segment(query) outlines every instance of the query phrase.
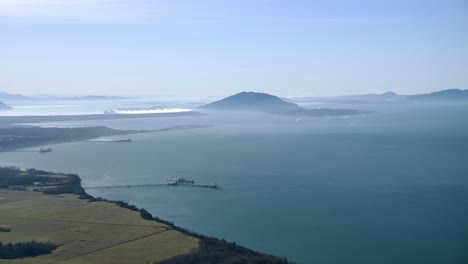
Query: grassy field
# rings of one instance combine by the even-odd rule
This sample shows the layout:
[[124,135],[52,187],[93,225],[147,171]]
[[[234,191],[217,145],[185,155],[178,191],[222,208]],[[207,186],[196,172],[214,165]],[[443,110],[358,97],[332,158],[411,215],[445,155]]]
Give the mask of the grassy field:
[[58,249],[51,254],[15,260],[0,260],[0,264],[7,263],[62,263],[66,264],[83,263],[89,264],[94,263],[150,263],[193,251],[200,245],[198,239],[180,233],[163,224],[142,219],[138,212],[132,211],[107,202],[90,202],[78,199],[76,195],[67,194],[59,195],[48,195],[36,192],[0,190],[0,226],[6,226],[11,228],[11,232],[0,232],[0,242],[22,242],[34,240],[41,241],[50,241],[58,245]]

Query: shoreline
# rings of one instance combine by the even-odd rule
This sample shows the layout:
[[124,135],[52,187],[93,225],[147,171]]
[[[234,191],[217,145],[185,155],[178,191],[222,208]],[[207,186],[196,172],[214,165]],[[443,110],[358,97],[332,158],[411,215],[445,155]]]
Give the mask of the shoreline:
[[[98,141],[92,141],[95,139],[105,137],[111,137],[129,135],[147,133],[165,132],[206,128],[212,127],[214,125],[176,125],[172,126],[166,127],[160,129],[146,130],[119,130],[106,127],[80,127],[68,128],[52,127],[30,126],[22,126],[0,127],[0,152],[13,152],[39,146],[60,144],[64,143],[83,142],[93,143]],[[69,138],[66,136],[71,130],[80,131],[84,134],[77,135],[73,138]],[[10,142],[12,138],[22,140],[31,140],[19,142],[14,145]],[[41,132],[45,133],[42,138],[37,138],[36,133]],[[19,131],[27,136],[11,136],[17,134],[18,134]],[[59,134],[65,137],[57,139],[55,135]],[[4,135],[4,131],[9,132]],[[108,141],[112,143],[116,141]],[[92,132],[95,130],[100,130],[98,131]],[[88,135],[85,133],[91,133]],[[6,142],[5,139],[9,139]]]
[[[267,264],[267,263],[284,264],[294,264],[290,261],[283,257],[279,257],[272,255],[264,253],[259,252],[243,246],[238,245],[234,242],[229,242],[223,239],[216,238],[203,235],[189,229],[178,226],[173,222],[154,216],[149,212],[147,210],[128,203],[124,201],[116,200],[111,200],[100,197],[95,197],[87,193],[81,185],[81,178],[78,176],[80,183],[80,190],[85,197],[79,199],[87,199],[91,202],[97,201],[101,201],[114,204],[127,209],[133,211],[139,212],[141,217],[146,220],[154,221],[158,223],[164,224],[170,227],[174,230],[191,237],[195,238],[200,239],[200,247],[202,244],[204,239],[210,240],[210,243],[221,243],[225,246],[229,248],[236,248],[236,250],[240,250],[247,251],[249,255],[257,255],[274,258],[274,261],[270,262],[260,262]],[[168,264],[173,263],[164,261],[160,263]],[[179,262],[178,260],[174,264]],[[180,262],[181,264],[185,262]]]
[[150,114],[96,114],[74,115],[36,115],[38,116],[31,115],[27,116],[23,115],[17,116],[0,116],[0,126],[18,124],[42,123],[46,122],[79,121],[110,120],[121,119],[150,118],[163,117],[169,117],[200,116],[205,114],[195,111],[189,112],[168,113]]
[[[50,197],[69,194],[76,195],[77,199],[86,201],[86,203],[97,203],[99,202],[116,205],[127,210],[138,213],[141,219],[151,221],[165,226],[188,237],[199,240],[198,248],[189,253],[175,256],[155,263],[165,264],[202,263],[236,263],[281,264],[293,264],[285,258],[263,253],[238,245],[234,242],[229,242],[225,240],[203,235],[189,229],[178,226],[174,223],[160,218],[151,214],[147,210],[128,203],[124,201],[112,200],[93,196],[87,193],[81,184],[81,178],[76,174],[55,173],[33,169],[21,170],[17,167],[0,167],[1,171],[9,170],[17,173],[17,175],[32,173],[37,176],[46,177],[50,177],[49,180],[56,181],[54,185],[42,185],[38,186],[32,185],[24,185],[23,190],[18,190],[18,192],[24,191],[47,195],[45,196]],[[9,188],[0,187],[0,190],[13,190]],[[61,177],[62,181],[57,181],[57,175]],[[4,175],[0,174],[0,179],[5,179]]]

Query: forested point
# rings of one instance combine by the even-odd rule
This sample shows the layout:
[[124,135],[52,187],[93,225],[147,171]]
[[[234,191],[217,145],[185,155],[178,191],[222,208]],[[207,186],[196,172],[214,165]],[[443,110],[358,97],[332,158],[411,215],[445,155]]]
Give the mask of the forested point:
[[10,232],[11,230],[12,229],[7,227],[1,226],[0,227],[0,232]]

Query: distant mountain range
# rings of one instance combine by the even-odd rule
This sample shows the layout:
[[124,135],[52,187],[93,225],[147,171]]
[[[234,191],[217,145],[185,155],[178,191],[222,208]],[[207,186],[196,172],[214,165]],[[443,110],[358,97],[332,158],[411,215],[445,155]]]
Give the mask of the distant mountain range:
[[393,103],[416,102],[453,102],[468,101],[468,90],[452,89],[425,94],[411,95],[400,95],[393,92],[388,92],[381,94],[350,95],[346,96],[324,97],[298,97],[285,99],[291,102],[320,102],[343,103],[352,103],[350,104],[359,103]]
[[[388,92],[380,94],[353,95],[329,97],[308,97],[280,98],[269,94],[250,92],[243,92],[206,105],[201,107],[206,109],[229,110],[239,109],[269,112],[276,111],[300,111],[301,107],[295,103],[316,102],[324,102],[348,104],[383,103],[425,102],[461,102],[468,101],[468,90],[451,89],[424,94],[410,95],[402,95],[392,92]],[[79,96],[42,96],[38,97],[26,96],[19,94],[8,93],[0,91],[0,101],[6,102],[13,101],[28,101],[32,100],[37,101],[56,101],[63,100],[86,101],[123,100],[136,99],[131,97],[93,95]]]
[[422,101],[427,102],[432,101],[430,102],[437,101],[446,101],[444,102],[453,101],[467,101],[468,103],[468,90],[452,89],[448,89],[450,90],[445,90],[434,92],[433,93],[416,95],[407,96],[407,99],[413,101]]
[[294,102],[320,102],[341,103],[349,104],[360,103],[390,103],[399,102],[405,99],[407,96],[397,94],[393,92],[387,92],[382,94],[375,94],[355,95],[351,95],[328,97],[302,97],[288,98],[289,101]]
[[293,103],[285,101],[276,96],[264,93],[248,92],[242,92],[208,104],[199,107],[202,109],[230,111],[253,111],[284,115],[301,116],[337,116],[369,113],[369,112],[360,110],[350,109],[307,109]]
[[28,97],[18,94],[13,94],[0,91],[0,100],[23,100],[28,98]]
[[34,97],[30,96],[25,96],[20,94],[16,94],[8,93],[0,91],[0,100],[5,101],[17,101],[36,100],[34,101],[41,100],[73,100],[77,101],[81,100],[92,101],[117,100],[121,100],[134,99],[130,97],[110,96],[91,95],[81,96],[38,96]]

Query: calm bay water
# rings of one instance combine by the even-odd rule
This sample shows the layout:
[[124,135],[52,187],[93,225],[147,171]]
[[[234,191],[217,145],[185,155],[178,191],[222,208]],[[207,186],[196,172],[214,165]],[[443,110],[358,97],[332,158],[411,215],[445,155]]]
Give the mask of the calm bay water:
[[217,236],[261,251],[283,256],[300,263],[467,263],[468,254],[468,105],[423,105],[373,106],[377,113],[363,116],[328,118],[295,118],[256,114],[229,116],[210,115],[195,117],[162,118],[63,123],[58,125],[103,125],[124,129],[151,129],[177,125],[203,124],[214,125],[210,128],[131,135],[135,142],[127,144],[99,143],[69,143],[55,145],[53,153],[43,154],[20,152],[0,153],[0,164],[79,174],[85,186],[120,184],[165,183],[167,179],[183,177],[207,184],[216,183],[224,187],[223,191],[189,188],[157,188],[90,191],[92,195],[126,201],[147,209],[153,214],[200,233]]

